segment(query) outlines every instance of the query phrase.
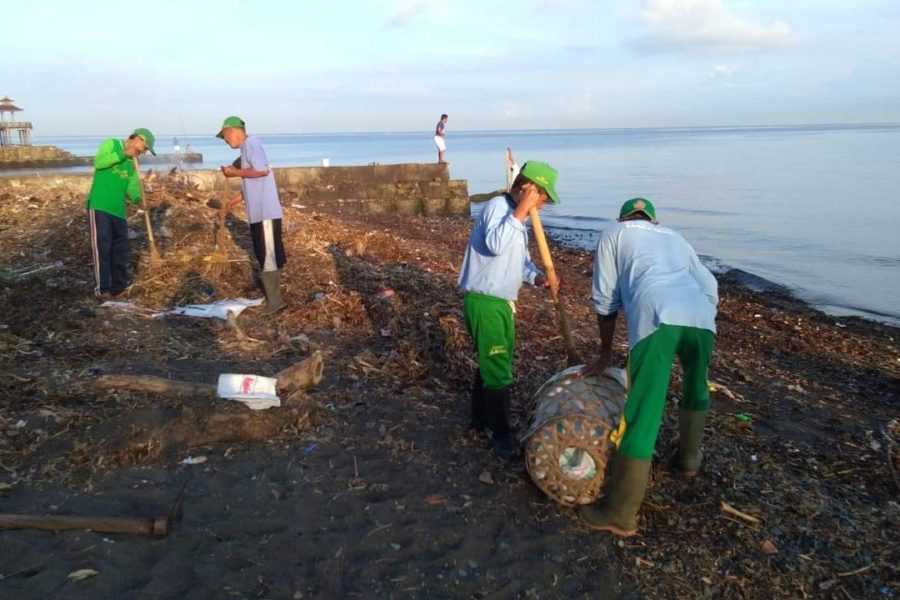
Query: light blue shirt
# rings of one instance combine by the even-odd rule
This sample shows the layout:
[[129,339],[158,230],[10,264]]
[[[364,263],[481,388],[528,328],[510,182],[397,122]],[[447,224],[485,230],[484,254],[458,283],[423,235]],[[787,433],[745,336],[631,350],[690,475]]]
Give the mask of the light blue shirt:
[[258,171],[269,171],[266,176],[254,178],[242,178],[241,182],[242,192],[245,202],[249,223],[258,223],[266,220],[281,219],[283,215],[274,174],[271,170],[265,151],[260,140],[254,136],[248,136],[240,147],[241,159],[241,169],[251,168]]
[[599,315],[609,315],[624,308],[630,349],[655,331],[662,324],[694,327],[714,331],[718,300],[717,281],[710,271],[701,263],[695,251],[681,235],[670,229],[645,221],[627,221],[612,225],[602,231],[594,259],[592,297],[595,310]]
[[473,228],[460,273],[458,284],[463,291],[483,294],[515,302],[522,282],[534,283],[535,277],[541,273],[530,259],[528,248],[528,236],[526,227],[513,216],[515,205],[509,195],[501,195],[488,201]]

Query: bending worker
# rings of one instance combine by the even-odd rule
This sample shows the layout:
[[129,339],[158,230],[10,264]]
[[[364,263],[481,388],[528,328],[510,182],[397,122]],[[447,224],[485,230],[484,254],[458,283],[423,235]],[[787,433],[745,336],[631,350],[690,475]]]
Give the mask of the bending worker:
[[593,304],[598,315],[601,343],[600,358],[584,372],[588,375],[602,372],[611,363],[613,339],[618,311],[624,310],[629,344],[628,366],[629,391],[619,428],[611,438],[617,449],[612,461],[605,497],[596,503],[580,508],[580,516],[588,527],[626,537],[637,534],[637,513],[646,492],[653,453],[664,410],[673,360],[677,355],[683,368],[683,387],[679,410],[679,445],[674,466],[686,478],[695,477],[701,464],[700,444],[709,403],[707,372],[713,348],[718,297],[716,279],[700,261],[695,251],[681,235],[657,223],[655,208],[649,200],[635,197],[621,207],[618,223],[602,231],[596,253],[593,271]]
[[94,173],[91,187],[86,203],[90,232],[95,283],[94,293],[99,300],[103,301],[119,296],[129,285],[129,251],[128,228],[126,217],[126,200],[137,205],[141,200],[140,173],[135,169],[134,158],[148,151],[155,155],[154,149],[155,137],[148,129],[138,128],[125,140],[114,138],[104,140],[99,147],[94,159]]

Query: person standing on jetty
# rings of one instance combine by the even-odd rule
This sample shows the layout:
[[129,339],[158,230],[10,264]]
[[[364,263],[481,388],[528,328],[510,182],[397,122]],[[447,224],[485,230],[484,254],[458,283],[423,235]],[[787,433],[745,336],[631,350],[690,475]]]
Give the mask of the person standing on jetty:
[[528,282],[536,286],[547,286],[546,279],[530,259],[525,222],[532,208],[542,209],[548,200],[555,204],[560,202],[556,191],[557,171],[544,162],[530,161],[524,165],[508,192],[488,201],[473,228],[460,272],[459,286],[465,293],[463,310],[467,329],[474,342],[478,361],[471,392],[471,428],[477,431],[491,430],[493,450],[498,456],[505,459],[513,458],[517,453],[509,422],[511,386],[513,382],[513,361],[515,342],[515,302],[522,283]]
[[138,127],[125,141],[114,138],[104,140],[99,147],[94,159],[94,172],[91,188],[86,201],[90,231],[95,282],[94,295],[101,300],[110,299],[122,293],[129,286],[128,273],[129,252],[128,229],[126,218],[126,200],[138,204],[142,197],[140,174],[135,168],[134,158],[148,151],[154,155],[155,136],[147,129]]
[[225,119],[217,136],[225,141],[231,148],[240,149],[240,157],[234,164],[220,167],[225,177],[241,177],[241,194],[228,201],[228,209],[238,204],[243,196],[255,254],[261,269],[260,276],[267,302],[264,314],[271,315],[284,308],[280,287],[280,271],[287,262],[282,240],[282,223],[283,213],[273,172],[270,167],[265,151],[259,138],[247,134],[245,122],[237,116],[230,116]]
[[679,407],[679,447],[672,466],[685,478],[696,477],[702,460],[700,446],[706,415],[710,404],[707,375],[714,343],[718,295],[716,278],[700,261],[695,251],[681,235],[657,224],[654,205],[647,199],[635,198],[625,202],[620,211],[618,223],[602,230],[594,261],[592,295],[600,329],[601,349],[599,359],[582,373],[587,376],[599,374],[610,364],[616,321],[619,310],[625,311],[629,346],[628,365],[629,391],[618,430],[611,437],[618,450],[613,458],[605,497],[594,504],[580,508],[580,517],[588,527],[627,538],[637,533],[637,513],[646,492],[652,458],[665,405],[671,370],[675,355],[679,358],[683,371],[682,395]]
[[439,121],[437,123],[435,128],[434,143],[438,150],[438,163],[445,163],[446,142],[445,135],[445,129],[448,118],[448,114],[442,114]]

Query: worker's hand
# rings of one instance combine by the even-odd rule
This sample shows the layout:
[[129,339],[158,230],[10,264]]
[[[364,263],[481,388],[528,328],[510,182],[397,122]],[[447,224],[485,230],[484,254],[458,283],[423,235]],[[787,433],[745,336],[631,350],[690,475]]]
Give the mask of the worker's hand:
[[222,172],[225,177],[240,177],[241,175],[240,169],[235,168],[232,164],[220,167]]
[[525,190],[524,194],[521,196],[517,207],[527,214],[534,208],[539,209],[542,204],[542,194],[537,190],[535,186],[528,186]]
[[536,275],[533,286],[541,288],[546,288],[550,289],[554,296],[558,296],[560,285],[558,278],[551,280],[543,275]]
[[586,367],[579,372],[579,376],[583,378],[600,376],[612,363],[612,351],[611,348],[607,351],[601,350],[601,354],[592,362],[588,363]]

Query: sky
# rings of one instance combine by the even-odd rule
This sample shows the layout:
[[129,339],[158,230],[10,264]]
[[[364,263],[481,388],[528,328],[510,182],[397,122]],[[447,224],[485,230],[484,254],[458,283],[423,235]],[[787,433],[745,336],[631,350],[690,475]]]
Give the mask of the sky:
[[442,112],[450,115],[450,130],[637,127],[900,122],[900,2],[893,0],[519,0],[510,3],[485,0],[276,1],[188,0],[131,4],[118,1],[30,0],[2,13],[0,22],[12,17],[21,26],[1,28],[0,95],[9,95],[26,111],[17,116],[33,121],[36,135],[106,135],[145,126],[168,134],[213,133],[227,114],[240,115],[259,133],[429,130]]

